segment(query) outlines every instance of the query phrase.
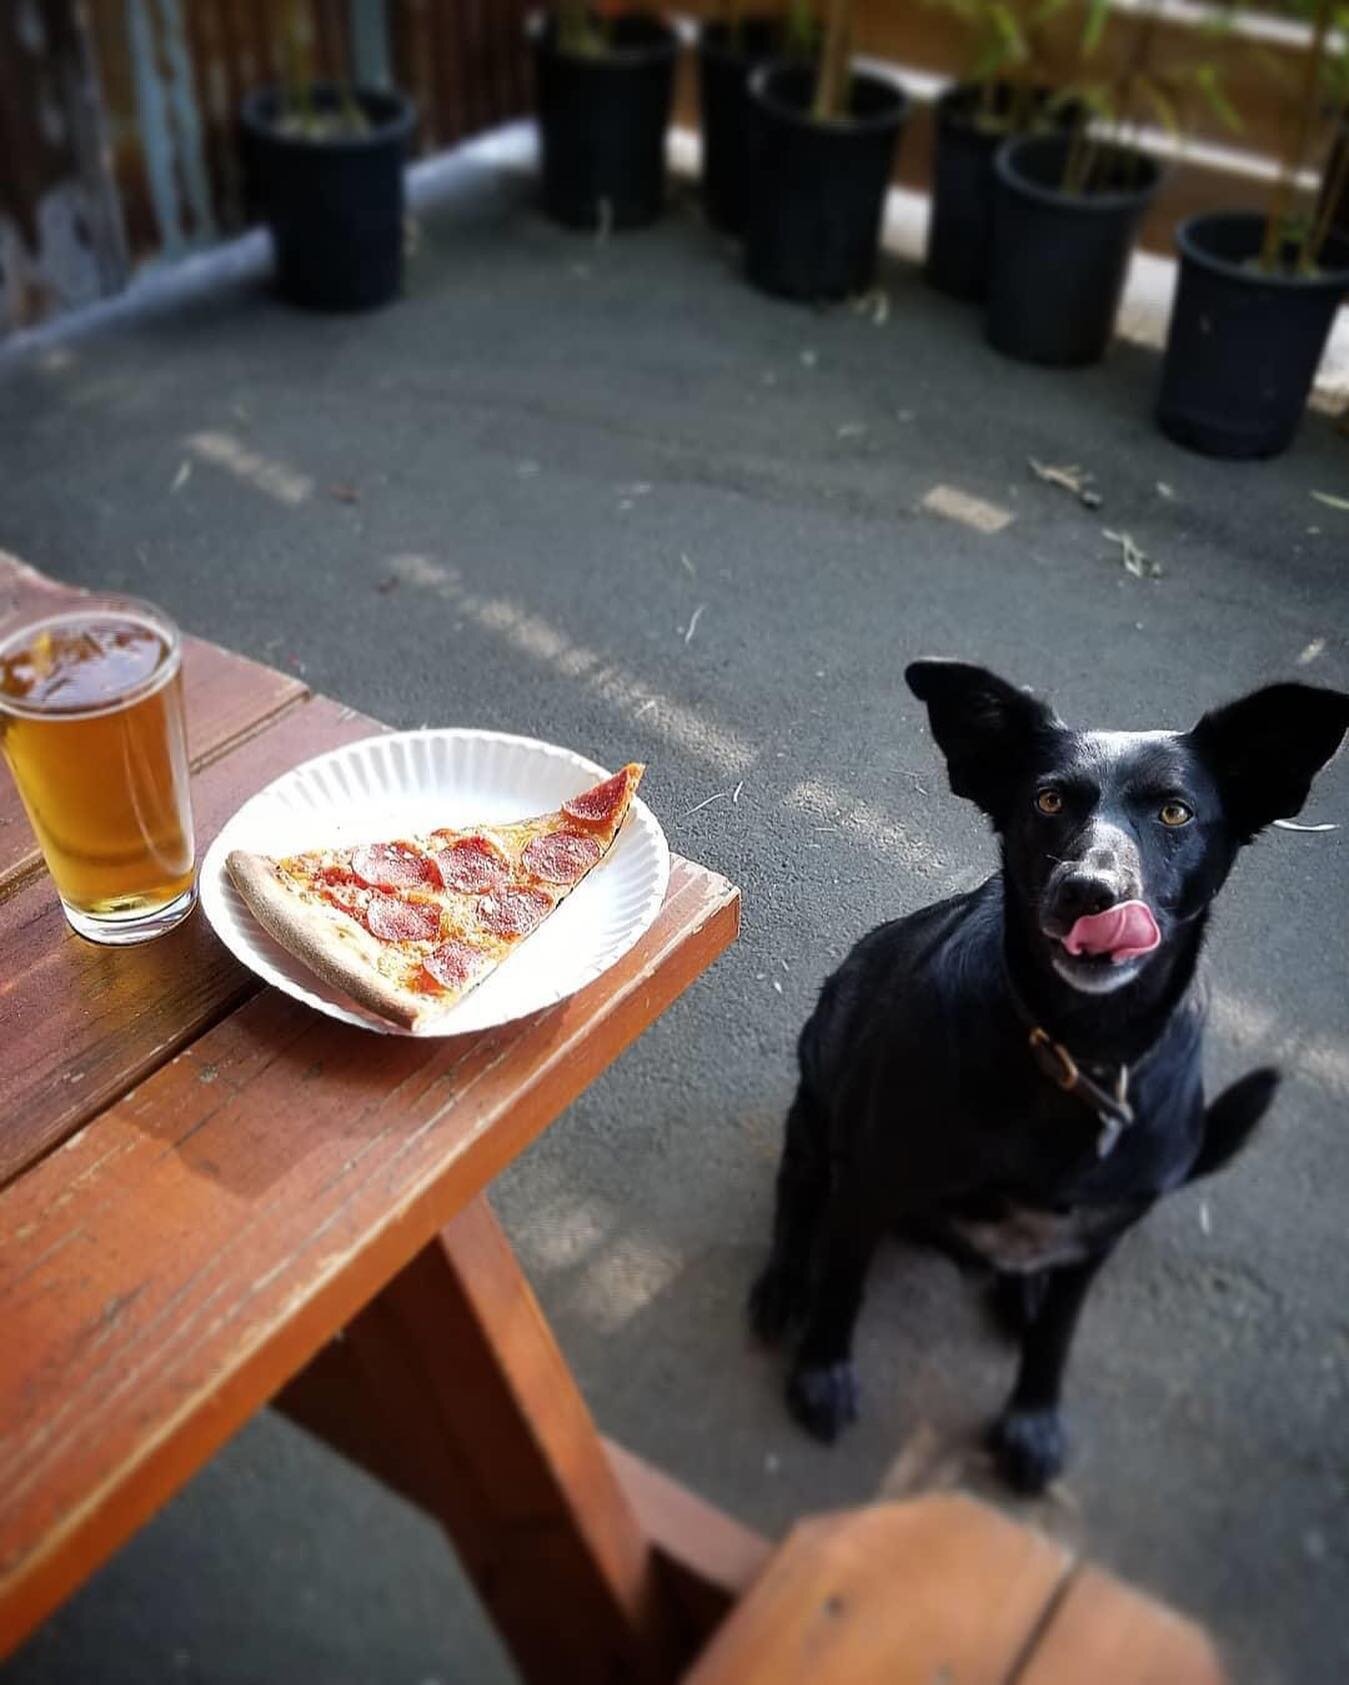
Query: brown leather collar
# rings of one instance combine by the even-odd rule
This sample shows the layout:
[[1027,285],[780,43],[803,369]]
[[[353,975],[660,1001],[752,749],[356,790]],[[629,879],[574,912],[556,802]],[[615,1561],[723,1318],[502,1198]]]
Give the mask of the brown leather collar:
[[[1004,953],[1003,976],[1014,1008],[1028,1030],[1028,1045],[1031,1056],[1041,1074],[1063,1091],[1075,1096],[1096,1115],[1101,1127],[1097,1140],[1098,1157],[1104,1158],[1114,1149],[1123,1131],[1136,1120],[1128,1098],[1130,1066],[1121,1064],[1115,1079],[1113,1093],[1082,1068],[1063,1044],[1053,1039],[1031,1014],[1012,980]],[[1135,1068],[1149,1058],[1150,1048],[1135,1063]]]
[[1134,1122],[1134,1114],[1128,1099],[1129,1067],[1122,1064],[1117,1075],[1113,1094],[1082,1070],[1066,1047],[1056,1041],[1040,1026],[1032,1023],[1029,1033],[1028,1043],[1032,1058],[1042,1074],[1062,1090],[1079,1098],[1095,1112],[1102,1126],[1097,1142],[1098,1156],[1104,1158],[1112,1151],[1124,1129]]

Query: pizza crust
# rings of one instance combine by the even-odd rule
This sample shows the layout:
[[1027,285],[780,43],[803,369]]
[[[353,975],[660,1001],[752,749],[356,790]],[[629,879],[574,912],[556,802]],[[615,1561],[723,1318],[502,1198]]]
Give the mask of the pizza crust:
[[225,862],[235,886],[259,922],[289,952],[311,968],[321,979],[349,995],[362,1006],[410,1030],[446,1009],[446,1004],[433,996],[424,1001],[399,987],[378,969],[377,958],[382,949],[354,924],[344,928],[323,910],[286,887],[268,856],[234,849]]
[[[383,971],[379,961],[390,949],[353,920],[335,916],[322,901],[297,888],[271,856],[236,849],[227,856],[226,865],[234,885],[258,921],[286,951],[306,964],[317,976],[375,1014],[408,1030],[423,1028],[444,1016],[522,944],[481,943],[491,962],[464,989],[423,994],[401,985]],[[480,828],[471,834],[488,836],[502,848],[518,877],[523,850],[532,838],[545,833],[561,817],[593,837],[600,847],[600,858],[573,883],[562,885],[537,879],[553,902],[549,915],[604,861],[627,817],[631,799],[645,768],[632,762],[608,782],[620,783],[612,812],[598,820],[567,814],[565,808],[505,827]]]

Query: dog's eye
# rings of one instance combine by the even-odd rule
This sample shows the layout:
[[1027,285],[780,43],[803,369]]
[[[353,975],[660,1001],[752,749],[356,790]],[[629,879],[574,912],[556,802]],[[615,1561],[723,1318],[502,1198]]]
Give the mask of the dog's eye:
[[1172,799],[1163,804],[1159,812],[1159,818],[1164,825],[1174,828],[1187,824],[1193,816],[1192,810],[1182,801]]
[[1036,795],[1035,804],[1039,812],[1047,816],[1057,816],[1063,811],[1064,800],[1060,791],[1051,787],[1040,790]]

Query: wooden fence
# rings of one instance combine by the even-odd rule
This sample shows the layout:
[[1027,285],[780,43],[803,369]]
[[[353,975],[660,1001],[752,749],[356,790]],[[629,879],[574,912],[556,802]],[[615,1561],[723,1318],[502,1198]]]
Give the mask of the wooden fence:
[[[138,262],[183,256],[241,228],[245,216],[236,115],[244,92],[279,77],[284,21],[291,6],[278,0],[0,0],[0,333],[121,288]],[[397,82],[418,101],[420,150],[431,151],[526,112],[532,96],[524,30],[529,0],[301,0],[317,75]]]
[[[235,115],[243,92],[278,75],[283,5],[277,0],[3,0],[0,20],[0,333],[120,288],[138,262],[181,256],[239,228],[244,215]],[[1200,0],[1115,0],[1091,66],[1097,77],[1128,65],[1148,31],[1152,60],[1171,79],[1199,63],[1215,63],[1242,126],[1235,133],[1201,100],[1191,100],[1185,113],[1190,142],[1172,162],[1143,236],[1146,244],[1169,251],[1174,223],[1196,208],[1260,206],[1299,108],[1309,29],[1276,0],[1235,15]],[[398,82],[418,101],[421,150],[433,150],[527,111],[532,96],[523,25],[532,0],[301,0],[309,18],[318,73]],[[924,94],[969,69],[971,40],[952,11],[929,0],[858,0],[857,51],[898,71]],[[931,139],[930,99],[920,99],[900,150],[898,179],[920,189],[929,179]],[[1082,9],[1069,6],[1045,28],[1041,50],[1048,81],[1070,79]],[[686,63],[680,78],[679,121],[697,122],[692,76]],[[686,15],[715,15],[720,0],[682,0]],[[1144,140],[1167,154],[1176,150],[1159,128]]]

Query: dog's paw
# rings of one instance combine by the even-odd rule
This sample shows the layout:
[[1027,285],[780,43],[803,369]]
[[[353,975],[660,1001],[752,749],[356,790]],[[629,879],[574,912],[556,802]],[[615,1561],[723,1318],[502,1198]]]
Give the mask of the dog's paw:
[[1014,1490],[1025,1495],[1037,1495],[1062,1471],[1067,1454],[1067,1437],[1059,1410],[1052,1408],[1039,1410],[1007,1410],[991,1427],[988,1439],[999,1474]]
[[757,1338],[768,1344],[777,1344],[805,1311],[805,1285],[789,1272],[769,1265],[754,1283],[748,1302],[748,1316],[751,1328]]
[[856,1420],[858,1413],[858,1386],[852,1362],[846,1361],[820,1366],[798,1365],[789,1376],[786,1392],[788,1408],[795,1419],[814,1437],[825,1443],[832,1443],[846,1426]]

